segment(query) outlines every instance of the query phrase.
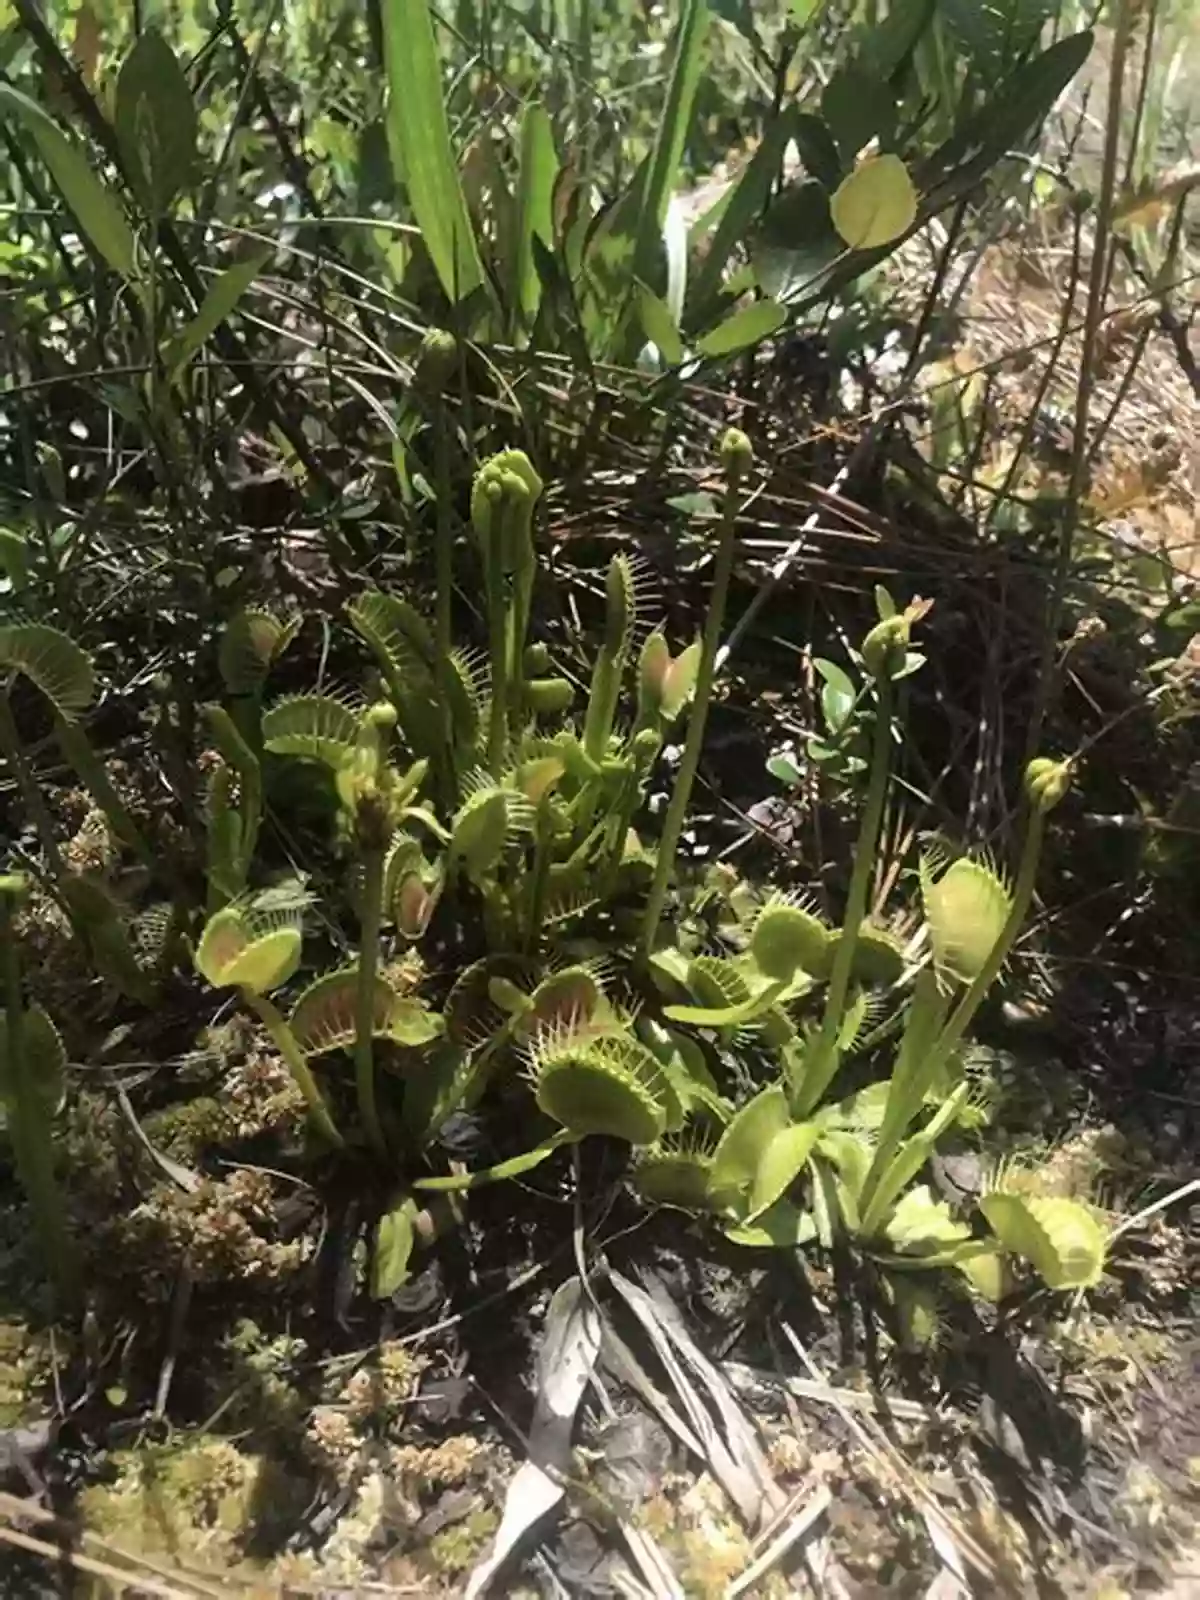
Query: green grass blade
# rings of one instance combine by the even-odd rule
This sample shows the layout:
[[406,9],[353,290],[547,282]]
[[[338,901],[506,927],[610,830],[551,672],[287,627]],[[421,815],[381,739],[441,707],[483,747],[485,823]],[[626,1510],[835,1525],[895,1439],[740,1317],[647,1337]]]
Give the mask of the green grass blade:
[[165,356],[172,382],[177,383],[194,357],[221,324],[225,322],[273,254],[274,248],[266,245],[228,268],[210,284],[196,315],[168,346]]
[[389,98],[390,146],[424,242],[445,293],[453,304],[469,298],[486,280],[467,209],[452,147],[443,93],[441,67],[428,0],[388,0],[383,7],[384,36]]
[[758,149],[727,196],[707,252],[697,273],[689,300],[688,326],[692,329],[703,326],[714,299],[719,293],[726,264],[735,248],[746,239],[770,198],[773,185],[779,173],[787,144],[794,132],[794,111],[786,106],[778,118],[769,126]]
[[549,115],[540,104],[526,106],[521,126],[516,255],[512,293],[516,309],[525,326],[531,326],[541,299],[541,282],[534,254],[533,240],[536,235],[548,249],[553,249],[554,239],[552,209],[553,188],[559,171],[559,163]]
[[136,278],[134,235],[118,199],[93,172],[83,151],[63,133],[54,120],[34,101],[11,86],[0,83],[0,113],[14,116],[32,136],[41,156],[80,231],[109,266],[129,282]]
[[709,16],[707,0],[687,0],[675,35],[670,85],[664,113],[645,175],[635,232],[634,276],[646,284],[653,283],[661,244],[662,228],[680,164],[702,66]]

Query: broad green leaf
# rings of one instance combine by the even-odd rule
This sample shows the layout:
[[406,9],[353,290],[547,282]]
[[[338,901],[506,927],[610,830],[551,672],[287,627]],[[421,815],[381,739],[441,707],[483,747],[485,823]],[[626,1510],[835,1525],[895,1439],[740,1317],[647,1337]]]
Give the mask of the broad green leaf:
[[[695,275],[689,301],[688,328],[699,325],[694,318],[706,316],[712,300],[720,291],[725,268],[732,253],[745,239],[770,198],[771,189],[780,171],[783,155],[798,120],[791,107],[785,107],[769,125],[757,149],[738,179],[721,202],[720,216],[711,240]],[[692,241],[694,246],[696,232],[693,228]]]
[[807,179],[784,189],[771,205],[751,246],[751,257],[757,280],[764,291],[779,301],[789,302],[809,290],[817,278],[845,251],[832,224],[827,190],[815,179]]
[[754,1222],[784,1195],[806,1164],[821,1130],[815,1122],[805,1122],[786,1127],[778,1132],[762,1150],[753,1180],[746,1222]]
[[170,46],[155,28],[144,28],[121,66],[116,89],[115,130],[127,176],[141,204],[152,218],[160,217],[191,178],[196,153],[197,117],[189,85]]
[[553,192],[559,166],[550,117],[542,105],[534,103],[525,108],[521,126],[520,159],[517,199],[515,282],[510,288],[524,323],[530,324],[536,314],[541,296],[541,280],[534,257],[533,241],[536,236],[548,250],[553,250],[554,236],[552,208]]
[[193,358],[212,335],[227,319],[275,252],[273,247],[266,246],[228,268],[210,283],[196,316],[169,344],[164,355],[172,383],[178,383]]
[[971,1231],[968,1225],[953,1218],[947,1202],[933,1195],[927,1184],[915,1185],[899,1200],[886,1224],[885,1231],[889,1243],[899,1252],[917,1255],[932,1255],[971,1238]]
[[725,1235],[731,1242],[750,1248],[796,1248],[815,1239],[817,1231],[812,1214],[785,1200],[780,1200],[753,1222],[729,1224],[725,1229]]
[[821,114],[838,147],[844,164],[849,165],[876,137],[886,143],[894,133],[896,121],[895,101],[887,82],[860,62],[850,61],[837,70],[830,79],[821,96]]
[[427,0],[387,0],[382,9],[388,88],[388,111],[393,159],[397,161],[417,225],[444,292],[453,304],[466,299],[486,282],[453,152],[442,88],[442,67],[435,39],[432,9]]
[[755,1180],[763,1150],[776,1136],[792,1124],[786,1091],[777,1083],[758,1093],[741,1108],[727,1126],[714,1153],[709,1188],[717,1205],[734,1204]]
[[766,763],[766,769],[771,776],[781,783],[790,788],[798,787],[803,781],[803,772],[790,754],[780,754],[770,757]]
[[710,359],[734,354],[757,344],[783,327],[788,317],[787,309],[769,298],[739,309],[698,340],[696,347],[699,354]]
[[886,154],[867,158],[852,171],[833,194],[830,204],[833,223],[844,242],[852,249],[873,249],[895,243],[911,229],[917,217],[917,194],[907,168],[897,155]]
[[371,1268],[371,1293],[375,1299],[388,1299],[404,1284],[409,1274],[408,1267],[415,1241],[414,1224],[417,1208],[411,1197],[406,1196],[380,1218],[376,1229]]
[[831,734],[836,735],[844,728],[857,698],[853,683],[846,672],[836,664],[823,659],[814,659],[813,666],[823,680],[822,708],[827,728]]
[[684,361],[684,349],[679,330],[666,302],[644,285],[639,284],[637,292],[639,312],[642,326],[648,340],[656,346],[663,360],[668,366],[677,367]]
[[14,115],[31,135],[80,232],[111,268],[131,283],[136,277],[134,236],[118,199],[93,172],[87,158],[37,103],[7,84],[0,84],[0,112]]

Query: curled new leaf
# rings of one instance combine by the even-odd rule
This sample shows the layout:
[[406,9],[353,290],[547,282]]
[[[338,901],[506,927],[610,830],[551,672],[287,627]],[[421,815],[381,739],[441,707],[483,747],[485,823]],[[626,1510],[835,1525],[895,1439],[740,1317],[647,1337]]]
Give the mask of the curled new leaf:
[[371,1293],[375,1299],[388,1299],[404,1284],[409,1274],[409,1262],[415,1243],[414,1223],[419,1209],[410,1195],[400,1199],[380,1218],[376,1229],[371,1269]]

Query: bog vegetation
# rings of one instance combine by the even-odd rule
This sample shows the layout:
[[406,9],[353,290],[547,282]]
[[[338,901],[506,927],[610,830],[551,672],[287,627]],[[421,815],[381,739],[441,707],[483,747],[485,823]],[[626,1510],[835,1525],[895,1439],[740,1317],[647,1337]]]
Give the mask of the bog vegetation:
[[[290,1338],[321,1356],[384,1340],[374,1426],[401,1440],[396,1318],[420,1341],[472,1314],[483,1263],[520,1294],[529,1248],[549,1275],[536,1429],[557,1413],[551,1456],[568,1479],[570,1428],[610,1328],[598,1297],[616,1284],[663,1359],[664,1333],[603,1245],[609,1211],[632,1241],[620,1261],[652,1271],[660,1244],[775,1286],[762,1327],[832,1270],[840,1315],[933,1367],[949,1327],[1044,1333],[1109,1291],[1140,1220],[1187,1198],[1186,1152],[1151,1153],[1157,1187],[1100,1154],[1062,1159],[1083,1091],[1058,1059],[1050,1126],[1033,1117],[1020,1039],[1051,1029],[1072,960],[1197,976],[1196,541],[1186,539],[1185,427],[1138,415],[1144,387],[1195,399],[1187,328],[1191,263],[1187,5],[1117,0],[1105,18],[1063,0],[429,6],[425,0],[163,7],[0,0],[4,367],[0,390],[0,744],[6,841],[0,895],[3,1298],[18,1347],[7,1423],[75,1419],[78,1460],[29,1469],[67,1483],[119,1576],[163,1427],[184,1443],[164,1464],[192,1532],[137,1544],[197,1560],[193,1524],[221,1527],[223,1567],[293,1542],[245,1509],[196,1510],[208,1473],[245,1473],[221,1424],[326,1496],[363,1440],[337,1447]],[[518,1477],[489,1564],[487,1515],[461,1545],[409,1553],[478,1593],[554,1501]],[[973,351],[971,297],[1007,272],[1047,317],[1037,334]],[[684,1437],[752,1521],[735,1476],[692,1413]],[[307,1571],[328,1576],[347,1553],[314,1537]],[[381,1526],[366,1516],[358,1577]]]

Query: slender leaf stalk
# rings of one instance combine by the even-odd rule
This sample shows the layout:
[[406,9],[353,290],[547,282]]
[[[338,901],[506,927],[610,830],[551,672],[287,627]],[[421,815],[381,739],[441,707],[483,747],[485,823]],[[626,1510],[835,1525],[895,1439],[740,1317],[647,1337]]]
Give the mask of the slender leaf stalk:
[[311,1123],[327,1142],[339,1149],[344,1147],[344,1141],[337,1129],[321,1092],[293,1033],[285,1018],[268,997],[247,989],[242,991],[243,1000],[260,1018],[306,1102]]
[[886,671],[877,677],[878,694],[868,792],[858,836],[842,934],[838,942],[827,991],[821,1029],[805,1061],[803,1079],[796,1087],[795,1112],[801,1118],[809,1114],[822,1098],[837,1069],[839,1059],[838,1042],[852,970],[859,929],[865,917],[887,792],[892,734],[893,683]]
[[715,666],[736,548],[736,519],[741,503],[740,483],[751,458],[749,440],[732,429],[721,447],[726,479],[714,576],[685,748],[670,801],[657,854],[654,878],[644,914],[640,942],[642,956],[648,956],[653,950],[663,912],[672,865],[676,855],[699,762],[715,676]]
[[56,717],[56,734],[64,756],[81,778],[118,841],[134,852],[145,867],[152,873],[157,873],[158,863],[145,838],[115,788],[102,761],[98,758],[82,725],[58,713]]
[[490,564],[487,575],[487,598],[488,604],[491,672],[488,744],[488,764],[491,775],[498,780],[503,772],[507,745],[508,655],[508,631],[509,609],[506,603],[503,574]]
[[386,1153],[386,1143],[378,1112],[373,1051],[375,1000],[385,867],[385,850],[373,848],[362,852],[361,942],[357,974],[356,1006],[355,1072],[359,1112],[368,1140],[379,1155]]

